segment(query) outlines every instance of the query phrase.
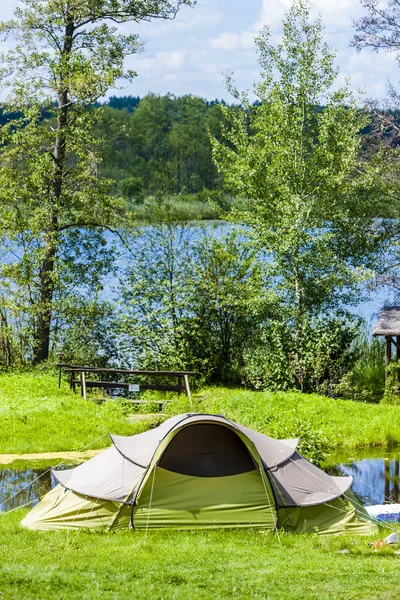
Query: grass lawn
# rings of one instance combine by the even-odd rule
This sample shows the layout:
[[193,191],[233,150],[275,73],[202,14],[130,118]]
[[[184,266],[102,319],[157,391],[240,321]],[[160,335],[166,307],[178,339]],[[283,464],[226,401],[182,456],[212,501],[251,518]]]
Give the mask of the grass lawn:
[[[307,444],[332,449],[339,447],[346,448],[369,445],[391,445],[400,444],[400,407],[370,404],[297,393],[273,393],[213,387],[200,392],[195,396],[192,410],[186,398],[174,399],[165,409],[170,415],[188,411],[208,412],[220,414],[273,437],[286,437],[302,435]],[[109,445],[108,433],[130,435],[144,430],[150,426],[151,421],[130,423],[126,415],[136,409],[129,403],[111,399],[100,405],[89,398],[86,402],[79,394],[74,395],[65,381],[58,390],[56,374],[30,372],[26,373],[8,373],[0,375],[0,453],[30,453],[79,450],[84,447],[101,448]]]
[[69,389],[69,385],[63,381],[60,390],[56,374],[29,372],[27,373],[8,373],[0,375],[0,453],[37,453],[51,451],[79,450],[89,445],[91,449],[103,448],[111,443],[108,437],[109,433],[128,435],[140,432],[150,427],[148,422],[130,423],[126,415],[128,409],[118,401],[108,400],[102,404],[84,400],[79,393],[75,394]]
[[399,577],[400,558],[391,547],[376,551],[368,546],[369,538],[364,536],[340,537],[322,537],[303,535],[274,534],[257,530],[223,530],[186,532],[174,531],[150,531],[146,541],[145,532],[126,532],[115,534],[96,534],[85,532],[33,532],[20,529],[19,522],[25,511],[21,510],[0,518],[0,599],[7,599],[111,599],[159,599],[264,598],[281,600],[294,599],[398,600],[400,596]]

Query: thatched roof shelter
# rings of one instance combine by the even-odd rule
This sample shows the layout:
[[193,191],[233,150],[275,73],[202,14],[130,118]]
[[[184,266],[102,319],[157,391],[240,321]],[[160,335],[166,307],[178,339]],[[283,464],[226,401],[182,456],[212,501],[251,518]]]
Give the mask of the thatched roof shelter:
[[372,336],[400,336],[400,306],[386,306],[381,309],[378,321],[375,327]]
[[372,335],[375,336],[385,336],[386,340],[386,380],[390,372],[389,366],[392,358],[392,346],[394,346],[396,353],[396,359],[400,361],[400,306],[384,306],[380,313],[379,318]]

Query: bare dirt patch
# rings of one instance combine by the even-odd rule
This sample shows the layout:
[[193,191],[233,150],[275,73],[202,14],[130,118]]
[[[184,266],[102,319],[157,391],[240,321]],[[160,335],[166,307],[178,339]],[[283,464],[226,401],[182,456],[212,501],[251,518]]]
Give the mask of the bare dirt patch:
[[29,454],[0,454],[0,464],[3,465],[11,463],[18,460],[55,460],[62,459],[79,460],[93,457],[103,450],[99,449],[94,450],[81,451],[50,452]]

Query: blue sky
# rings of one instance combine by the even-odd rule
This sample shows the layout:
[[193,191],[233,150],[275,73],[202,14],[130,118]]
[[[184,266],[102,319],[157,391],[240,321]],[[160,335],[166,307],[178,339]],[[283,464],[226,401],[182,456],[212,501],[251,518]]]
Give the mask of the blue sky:
[[[194,9],[186,8],[182,9],[175,20],[170,22],[155,21],[137,25],[131,24],[125,29],[138,33],[146,43],[142,53],[128,60],[128,66],[138,71],[138,77],[130,84],[125,84],[125,88],[111,92],[120,95],[129,94],[143,96],[149,92],[164,94],[168,92],[178,95],[190,93],[211,99],[216,98],[230,99],[225,89],[223,73],[233,70],[239,90],[250,89],[257,78],[258,68],[253,39],[264,23],[268,23],[276,41],[281,33],[281,21],[292,0],[199,0]],[[314,15],[321,14],[326,30],[326,40],[336,53],[342,80],[349,76],[353,90],[363,89],[368,97],[381,99],[386,95],[388,77],[396,84],[400,79],[400,70],[393,54],[375,53],[366,49],[358,54],[349,45],[354,33],[352,18],[357,18],[364,13],[358,0],[311,0],[310,5]],[[18,4],[18,0],[8,0],[0,14],[1,19],[7,19]]]

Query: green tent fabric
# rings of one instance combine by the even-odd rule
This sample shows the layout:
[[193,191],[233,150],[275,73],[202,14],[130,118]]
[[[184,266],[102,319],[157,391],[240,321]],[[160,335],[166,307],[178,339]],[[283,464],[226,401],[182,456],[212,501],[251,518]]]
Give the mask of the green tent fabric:
[[275,440],[233,422],[220,415],[192,413],[172,417],[156,428],[134,436],[111,436],[112,446],[76,468],[52,472],[60,483],[32,509],[21,523],[24,527],[41,530],[83,528],[106,531],[116,530],[130,527],[134,529],[163,528],[260,527],[273,530],[277,527],[296,532],[338,533],[348,531],[371,531],[372,523],[366,512],[348,491],[352,477],[331,477],[313,465],[295,451],[299,440]]

